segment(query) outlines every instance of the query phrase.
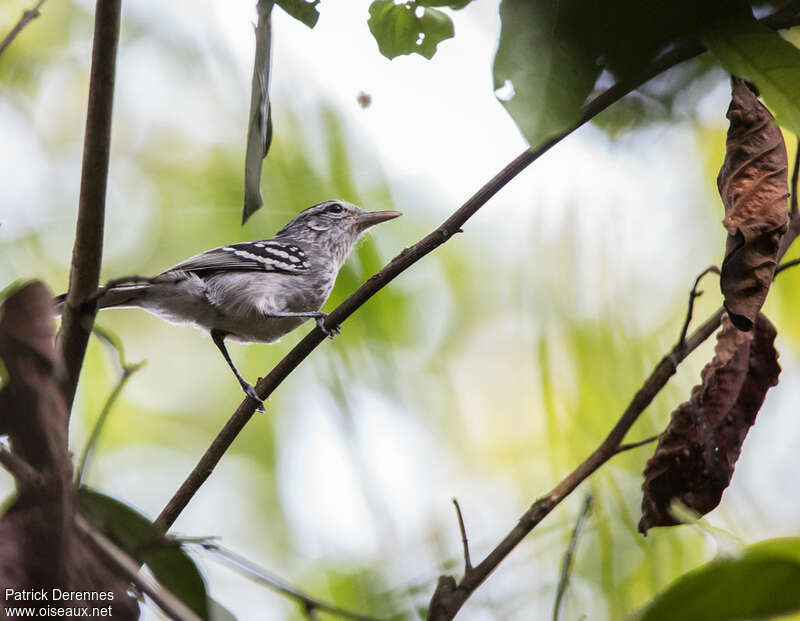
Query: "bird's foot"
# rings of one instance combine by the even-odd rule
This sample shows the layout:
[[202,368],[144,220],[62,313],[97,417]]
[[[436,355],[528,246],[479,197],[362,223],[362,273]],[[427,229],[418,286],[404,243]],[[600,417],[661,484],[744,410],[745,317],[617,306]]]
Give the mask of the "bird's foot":
[[265,412],[264,402],[257,394],[253,386],[249,383],[245,382],[242,386],[244,393],[251,399],[256,402],[256,409],[261,412]]
[[328,338],[332,339],[336,336],[341,335],[341,326],[337,325],[331,328],[325,327],[324,322],[328,315],[325,313],[320,313],[320,315],[316,317],[315,321],[317,326]]

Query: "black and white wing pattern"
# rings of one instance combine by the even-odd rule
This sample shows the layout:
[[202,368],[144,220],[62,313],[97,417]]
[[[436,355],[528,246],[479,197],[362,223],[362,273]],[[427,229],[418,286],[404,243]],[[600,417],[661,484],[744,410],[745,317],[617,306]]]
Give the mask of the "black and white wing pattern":
[[240,271],[255,271],[278,272],[289,274],[300,274],[310,269],[311,266],[305,253],[298,245],[268,240],[238,243],[213,249],[190,258],[172,267],[157,278],[169,279],[192,273],[202,277],[221,272]]

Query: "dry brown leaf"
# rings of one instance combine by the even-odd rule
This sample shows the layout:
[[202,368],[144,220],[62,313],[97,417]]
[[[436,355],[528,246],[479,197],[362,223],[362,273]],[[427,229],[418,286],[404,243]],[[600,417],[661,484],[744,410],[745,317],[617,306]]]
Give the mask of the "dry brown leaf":
[[729,484],[746,435],[753,423],[769,388],[777,384],[780,371],[774,346],[776,330],[764,315],[758,314],[753,332],[742,332],[736,328],[726,315],[723,319],[722,328],[718,334],[715,355],[702,371],[702,384],[694,388],[690,399],[673,412],[669,426],[660,436],[655,453],[647,463],[644,473],[642,512],[639,529],[643,534],[651,527],[679,524],[669,509],[674,500],[703,516],[719,504],[722,494]]
[[788,163],[785,145],[781,132],[771,115],[745,81],[734,77],[732,81],[732,98],[727,114],[730,124],[727,136],[726,155],[717,179],[717,185],[725,207],[725,216],[722,222],[728,233],[725,256],[721,272],[721,284],[725,306],[734,325],[741,330],[749,330],[765,300],[774,275],[780,239],[787,229]]
[[20,288],[4,300],[0,309],[0,356],[8,372],[8,380],[0,390],[0,430],[8,435],[11,452],[37,473],[36,477],[16,478],[17,498],[0,518],[0,585],[0,608],[13,603],[8,589],[18,592],[57,588],[67,591],[110,591],[113,601],[113,619],[139,619],[138,601],[129,595],[128,580],[118,574],[100,557],[75,528],[71,454],[68,449],[67,411],[57,379],[58,359],[54,346],[52,293],[41,283],[33,282]]

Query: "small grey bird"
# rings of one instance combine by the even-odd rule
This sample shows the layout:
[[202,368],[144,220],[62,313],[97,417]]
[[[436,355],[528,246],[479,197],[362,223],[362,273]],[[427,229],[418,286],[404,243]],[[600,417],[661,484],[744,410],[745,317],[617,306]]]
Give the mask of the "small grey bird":
[[174,323],[189,323],[207,331],[232,370],[246,395],[258,403],[259,409],[263,411],[263,403],[250,383],[241,376],[224,345],[226,337],[241,342],[273,343],[312,317],[330,337],[334,334],[324,329],[322,322],[327,315],[319,311],[331,292],[339,271],[361,234],[371,226],[402,215],[399,211],[367,212],[352,204],[341,200],[330,200],[311,206],[296,216],[271,239],[238,243],[213,249],[189,258],[146,282],[114,286],[104,291],[98,300],[98,308],[121,307],[139,307]]

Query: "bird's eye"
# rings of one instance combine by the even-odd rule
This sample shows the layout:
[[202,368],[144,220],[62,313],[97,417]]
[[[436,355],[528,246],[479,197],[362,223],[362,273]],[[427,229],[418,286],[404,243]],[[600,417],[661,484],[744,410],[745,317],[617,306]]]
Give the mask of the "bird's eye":
[[340,213],[343,211],[343,207],[339,204],[336,203],[328,207],[328,212],[333,213]]

